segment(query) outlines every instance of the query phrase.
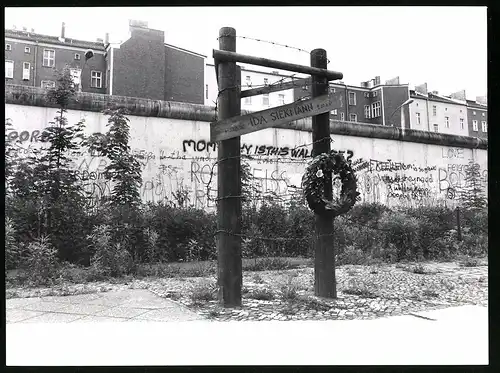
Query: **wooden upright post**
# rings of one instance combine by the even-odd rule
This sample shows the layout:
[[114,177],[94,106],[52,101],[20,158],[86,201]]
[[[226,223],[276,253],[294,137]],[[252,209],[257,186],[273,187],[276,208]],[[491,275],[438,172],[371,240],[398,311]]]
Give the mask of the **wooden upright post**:
[[[217,212],[218,238],[217,242],[218,262],[219,300],[225,307],[232,307],[241,306],[242,270],[241,247],[241,223],[241,174],[240,151],[240,136],[222,141],[218,144],[218,199]],[[238,70],[235,62],[222,62],[218,62],[218,88],[220,92],[218,99],[218,116],[219,120],[241,115],[241,105]],[[236,29],[228,27],[222,27],[219,32],[219,49],[234,52],[236,51]]]
[[[322,216],[315,214],[315,228],[316,232],[315,247],[315,295],[330,298],[336,298],[335,263],[335,254],[333,244],[333,217]],[[312,133],[313,145],[312,156],[314,156],[331,151],[330,142],[329,112],[312,116]],[[327,78],[312,75],[312,98],[323,95],[328,94],[328,83]],[[327,54],[325,49],[316,49],[311,52],[311,66],[326,69],[327,65]],[[332,173],[324,175],[326,183],[325,190],[325,196],[328,200],[332,200]]]

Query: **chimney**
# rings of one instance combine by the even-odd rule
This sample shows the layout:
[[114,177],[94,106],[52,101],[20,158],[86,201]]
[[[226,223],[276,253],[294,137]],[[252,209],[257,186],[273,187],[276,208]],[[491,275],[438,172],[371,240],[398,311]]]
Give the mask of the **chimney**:
[[141,28],[148,28],[148,22],[144,21],[136,20],[129,20],[129,30],[131,31],[132,29]]
[[428,94],[427,85],[427,83],[423,83],[423,84],[416,86],[415,87],[415,92],[417,92],[426,95]]
[[105,43],[106,45],[109,44],[109,33],[105,33],[104,45]]
[[64,42],[65,40],[65,24],[63,21],[61,29],[61,35],[59,39],[60,41]]
[[437,91],[432,91],[431,93],[435,95],[439,95],[439,92]]
[[380,76],[376,76],[374,80],[374,86],[380,85]]
[[479,104],[487,105],[487,96],[477,96],[476,98],[476,102],[481,103]]
[[460,90],[462,91],[455,92],[450,95],[451,98],[463,101],[467,100],[466,99],[466,91],[464,90]]

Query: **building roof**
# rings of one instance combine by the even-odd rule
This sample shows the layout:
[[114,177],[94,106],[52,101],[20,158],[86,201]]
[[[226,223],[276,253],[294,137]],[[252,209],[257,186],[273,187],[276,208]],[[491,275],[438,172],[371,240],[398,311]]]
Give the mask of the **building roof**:
[[59,37],[39,34],[26,31],[7,29],[6,28],[4,36],[7,37],[18,39],[38,42],[42,42],[65,46],[73,47],[88,48],[105,51],[104,43],[96,42],[92,42],[81,40],[69,38],[65,38],[64,41],[59,40]]
[[421,99],[438,102],[450,104],[461,105],[467,105],[464,101],[453,99],[449,97],[436,94],[430,92],[426,95],[422,93],[418,92],[414,90],[410,90],[410,97],[413,98]]
[[165,43],[164,43],[166,47],[167,47],[178,50],[192,54],[196,55],[203,58],[207,58],[207,56],[199,53],[195,52],[182,48],[172,45]]
[[481,109],[483,110],[487,110],[487,105],[482,104],[472,100],[467,100],[467,106],[473,108]]

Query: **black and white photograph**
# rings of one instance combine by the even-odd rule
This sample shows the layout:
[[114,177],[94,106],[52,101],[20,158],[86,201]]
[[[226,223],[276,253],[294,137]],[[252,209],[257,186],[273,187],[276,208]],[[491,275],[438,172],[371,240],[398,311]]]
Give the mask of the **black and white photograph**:
[[488,365],[488,8],[484,6],[232,6],[5,7],[5,304],[6,366],[237,366]]

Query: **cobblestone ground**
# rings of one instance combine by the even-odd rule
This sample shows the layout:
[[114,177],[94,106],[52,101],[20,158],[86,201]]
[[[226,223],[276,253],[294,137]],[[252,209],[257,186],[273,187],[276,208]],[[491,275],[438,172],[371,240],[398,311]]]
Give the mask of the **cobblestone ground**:
[[456,263],[426,263],[421,265],[417,264],[405,264],[370,266],[344,265],[336,269],[337,289],[337,299],[330,300],[314,296],[314,271],[311,267],[279,271],[243,272],[243,307],[231,309],[222,308],[213,297],[215,286],[215,278],[192,277],[188,278],[142,279],[135,279],[128,282],[114,284],[107,282],[71,285],[41,289],[8,289],[6,293],[7,298],[73,294],[112,291],[130,288],[148,289],[159,296],[170,298],[187,306],[192,310],[210,319],[219,321],[242,320],[324,320],[347,319],[369,319],[469,304],[488,306],[488,268],[486,264],[475,267],[461,267]]
[[[484,266],[460,268],[457,263],[430,263],[423,265],[424,273],[413,265],[399,265],[363,266],[348,265],[338,268],[336,272],[337,286],[337,300],[331,300],[315,297],[313,287],[314,275],[312,267],[285,271],[252,272],[244,273],[243,306],[235,309],[223,309],[215,300],[204,302],[194,301],[188,296],[182,296],[177,300],[202,315],[217,321],[242,320],[323,320],[346,319],[369,319],[404,314],[467,304],[488,305],[488,266]],[[151,291],[161,296],[173,297],[180,296],[175,291],[169,291],[168,286],[157,284],[149,287]],[[191,285],[191,291],[198,291],[200,284],[208,287],[214,283],[205,279]],[[267,300],[254,298],[264,298],[269,293],[274,294],[274,298]]]

